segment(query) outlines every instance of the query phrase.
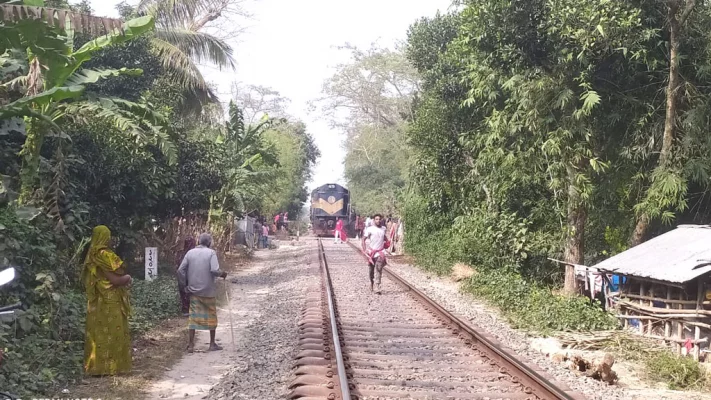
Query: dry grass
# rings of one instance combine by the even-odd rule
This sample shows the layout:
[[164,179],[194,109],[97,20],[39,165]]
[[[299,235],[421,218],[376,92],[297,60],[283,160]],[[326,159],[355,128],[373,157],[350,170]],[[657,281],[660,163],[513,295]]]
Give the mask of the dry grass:
[[392,255],[388,256],[388,259],[394,262],[411,265],[416,265],[416,260],[413,256],[404,254],[400,254],[396,255]]
[[471,267],[465,264],[461,263],[456,263],[453,267],[451,276],[454,281],[457,282],[470,278],[475,275],[476,271]]
[[164,321],[153,329],[134,340],[133,370],[130,375],[122,376],[98,377],[86,377],[83,382],[76,387],[70,389],[70,396],[74,398],[98,398],[116,400],[138,400],[147,398],[144,390],[154,381],[160,379],[165,371],[183,356],[187,340],[186,318],[176,318]]

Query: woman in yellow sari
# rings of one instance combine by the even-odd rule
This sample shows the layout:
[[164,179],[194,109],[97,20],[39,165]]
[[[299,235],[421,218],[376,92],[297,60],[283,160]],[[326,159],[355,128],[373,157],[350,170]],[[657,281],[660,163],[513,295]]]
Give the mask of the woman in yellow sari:
[[87,293],[87,310],[84,367],[86,375],[112,375],[120,373],[130,372],[132,363],[130,335],[128,321],[130,310],[128,288],[132,282],[132,278],[126,274],[122,266],[123,262],[108,246],[111,239],[111,232],[106,226],[100,225],[93,229],[90,247],[85,260],[82,278]]

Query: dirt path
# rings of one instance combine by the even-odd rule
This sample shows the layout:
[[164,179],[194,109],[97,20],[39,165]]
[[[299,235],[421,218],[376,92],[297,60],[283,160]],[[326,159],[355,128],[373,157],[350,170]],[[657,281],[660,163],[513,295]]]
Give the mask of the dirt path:
[[[304,242],[292,245],[285,245],[278,249],[256,252],[249,267],[227,278],[231,308],[222,297],[218,297],[218,319],[217,340],[225,349],[217,352],[207,352],[209,332],[197,332],[195,353],[185,355],[147,388],[145,398],[153,400],[164,399],[272,399],[283,398],[288,391],[287,386],[291,378],[291,361],[296,350],[296,321],[308,288],[308,283],[318,279],[317,266],[309,269],[306,257],[308,246]],[[230,309],[235,343],[233,348],[231,337]]]
[[251,266],[228,277],[226,282],[219,280],[218,287],[225,284],[229,290],[229,296],[232,312],[232,324],[235,342],[235,347],[232,346],[230,331],[230,308],[223,297],[218,298],[218,326],[216,336],[217,342],[223,346],[224,350],[216,352],[206,352],[209,342],[209,331],[196,331],[196,344],[195,353],[187,354],[158,380],[147,389],[148,399],[200,399],[204,397],[212,386],[220,381],[221,377],[231,368],[240,364],[240,357],[234,350],[239,344],[240,338],[244,337],[244,330],[252,321],[254,317],[252,310],[257,309],[257,305],[265,295],[265,289],[257,285],[240,283],[240,278],[257,274],[266,266],[266,262],[255,262]]

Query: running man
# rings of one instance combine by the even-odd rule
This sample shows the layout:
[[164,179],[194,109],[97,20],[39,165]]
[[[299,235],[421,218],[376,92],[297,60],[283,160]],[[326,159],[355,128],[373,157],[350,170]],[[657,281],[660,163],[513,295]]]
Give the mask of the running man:
[[[385,230],[381,227],[382,221],[382,215],[376,214],[373,218],[373,224],[367,227],[363,233],[362,242],[362,247],[365,253],[368,258],[369,274],[371,293],[374,289],[374,283],[377,283],[377,293],[380,293],[382,270],[385,264],[384,261],[375,262],[374,256],[377,252],[382,261],[385,259],[384,249],[390,246],[388,245]],[[368,241],[366,248],[366,240]]]

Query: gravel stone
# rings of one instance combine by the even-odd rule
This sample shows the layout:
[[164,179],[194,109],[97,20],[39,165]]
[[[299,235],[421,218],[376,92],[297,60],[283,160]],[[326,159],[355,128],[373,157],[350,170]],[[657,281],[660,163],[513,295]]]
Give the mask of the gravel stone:
[[298,242],[293,245],[282,245],[278,249],[257,251],[254,256],[257,260],[268,264],[261,274],[249,276],[250,285],[261,286],[264,296],[257,309],[252,310],[251,323],[247,326],[245,335],[240,338],[236,351],[240,359],[208,393],[206,399],[282,399],[287,397],[289,383],[293,379],[292,372],[293,360],[297,350],[297,321],[308,291],[319,278],[317,260],[313,263],[309,253],[310,247],[308,242]]

